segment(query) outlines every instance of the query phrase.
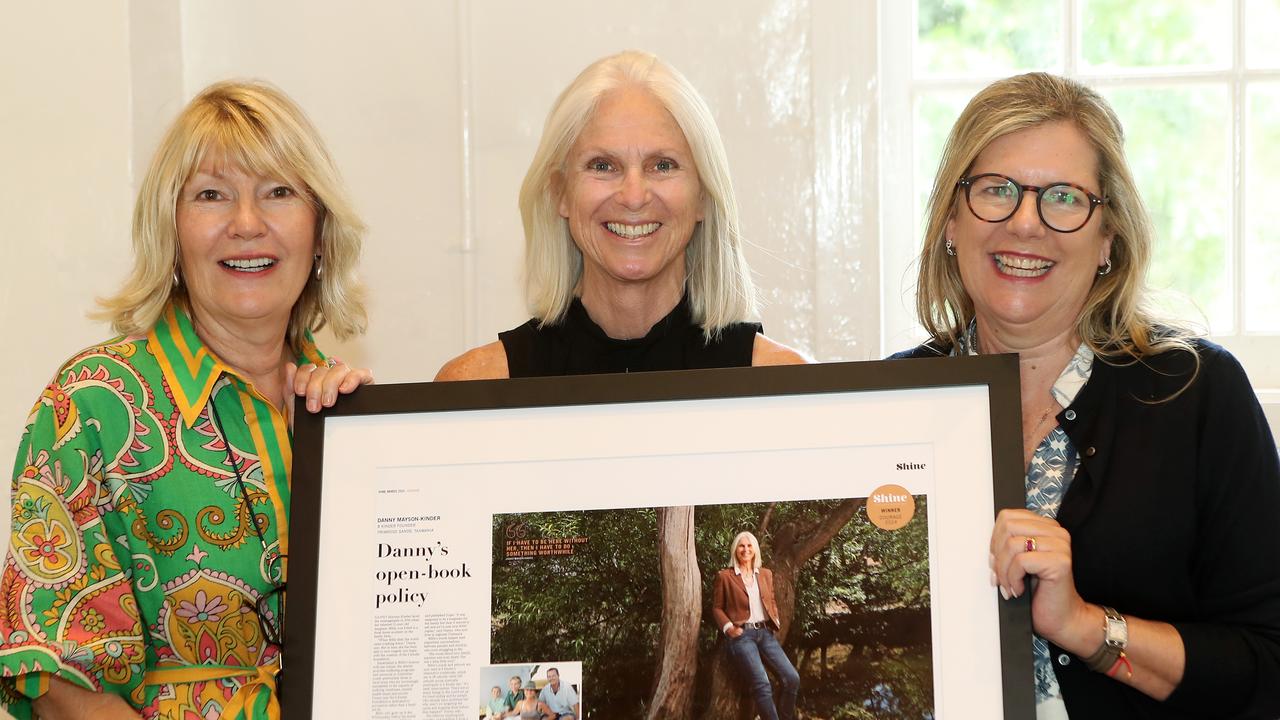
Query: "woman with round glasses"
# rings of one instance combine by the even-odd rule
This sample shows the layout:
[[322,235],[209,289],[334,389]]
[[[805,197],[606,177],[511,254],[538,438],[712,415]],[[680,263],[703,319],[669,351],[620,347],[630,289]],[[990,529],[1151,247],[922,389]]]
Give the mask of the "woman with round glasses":
[[973,97],[949,135],[931,197],[919,272],[917,309],[930,341],[895,358],[1016,352],[1020,355],[1026,507],[999,513],[990,544],[991,580],[1006,601],[1029,594],[1034,632],[1035,687],[1038,718],[1280,717],[1280,470],[1274,441],[1243,369],[1227,351],[1154,315],[1143,280],[1155,237],[1124,155],[1122,125],[1103,98],[1077,82],[1038,72],[998,81]]
[[369,373],[324,357],[311,333],[327,323],[340,338],[362,332],[366,319],[355,271],[363,231],[327,150],[300,108],[279,90],[256,82],[227,82],[208,87],[189,103],[163,138],[142,181],[133,216],[134,268],[128,281],[102,310],[121,336],[81,351],[60,368],[34,407],[22,438],[12,485],[12,533],[0,593],[0,702],[19,718],[212,718],[256,720],[279,716],[275,693],[288,536],[291,457],[290,416],[296,394],[313,412],[372,379]]

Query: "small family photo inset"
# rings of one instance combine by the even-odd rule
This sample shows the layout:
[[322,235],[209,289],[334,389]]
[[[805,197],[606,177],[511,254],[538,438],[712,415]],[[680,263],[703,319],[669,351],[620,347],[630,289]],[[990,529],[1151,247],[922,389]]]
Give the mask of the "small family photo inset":
[[481,669],[479,684],[481,695],[478,699],[478,719],[483,720],[498,720],[506,718],[529,720],[579,720],[582,716],[582,662],[549,661],[530,663],[515,663],[487,666]]

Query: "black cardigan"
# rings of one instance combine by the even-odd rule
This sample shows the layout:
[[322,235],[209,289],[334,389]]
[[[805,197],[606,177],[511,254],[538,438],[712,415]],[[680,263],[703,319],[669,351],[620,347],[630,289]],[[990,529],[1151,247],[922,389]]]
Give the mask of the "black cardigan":
[[[1178,397],[1167,399],[1184,387],[1195,363],[1186,351],[1168,351],[1129,365],[1114,365],[1096,357],[1090,378],[1072,403],[1056,417],[1081,455],[1081,466],[1062,503],[1057,520],[1072,536],[1074,584],[1085,601],[1114,607],[1121,613],[1173,624],[1187,649],[1183,680],[1166,701],[1160,702],[1085,667],[1080,659],[1051,644],[1053,663],[1072,720],[1111,718],[1280,718],[1280,468],[1275,441],[1242,367],[1228,351],[1206,340],[1195,343],[1202,365],[1194,381]],[[938,357],[949,350],[928,343],[893,358]]]

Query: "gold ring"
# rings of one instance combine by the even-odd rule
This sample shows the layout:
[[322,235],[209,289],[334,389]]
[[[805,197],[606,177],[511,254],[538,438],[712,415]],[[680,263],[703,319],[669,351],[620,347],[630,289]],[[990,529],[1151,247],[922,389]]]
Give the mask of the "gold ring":
[[1035,538],[1027,536],[1025,540],[1025,552],[1033,552],[1037,550],[1037,542]]

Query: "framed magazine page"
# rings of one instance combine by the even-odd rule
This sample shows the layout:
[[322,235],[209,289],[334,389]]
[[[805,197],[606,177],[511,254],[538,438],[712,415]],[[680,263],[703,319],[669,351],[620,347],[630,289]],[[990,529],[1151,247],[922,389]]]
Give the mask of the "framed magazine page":
[[741,530],[757,535],[780,618],[774,633],[800,677],[797,705],[805,718],[1032,718],[1034,714],[1028,596],[1005,603],[988,583],[988,543],[997,510],[1024,505],[1018,370],[1015,356],[973,357],[365,387],[323,413],[296,417],[282,698],[284,718],[465,719],[502,717],[514,699],[553,692],[582,718],[731,720],[752,704],[752,697],[726,653],[724,635],[712,617],[713,584]]

